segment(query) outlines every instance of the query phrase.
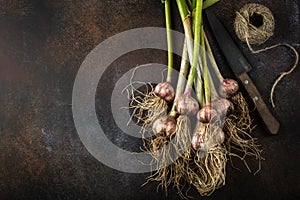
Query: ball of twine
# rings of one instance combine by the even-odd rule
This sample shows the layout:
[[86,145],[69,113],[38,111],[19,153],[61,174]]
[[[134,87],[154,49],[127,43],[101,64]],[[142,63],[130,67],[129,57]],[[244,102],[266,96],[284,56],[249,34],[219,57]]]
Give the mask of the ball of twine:
[[[275,24],[273,15],[271,11],[266,7],[260,4],[252,3],[248,4],[247,4],[239,10],[236,14],[235,22],[234,23],[235,31],[238,37],[241,41],[248,42],[251,44],[257,44],[259,45],[265,42],[273,35],[274,31]],[[251,22],[251,17],[255,17],[254,16],[263,18],[262,19],[262,23],[258,26],[259,25],[254,25],[252,21]]]
[[[292,50],[295,55],[295,61],[293,66],[287,71],[282,72],[276,80],[272,86],[270,94],[270,100],[273,107],[275,107],[275,103],[273,98],[274,96],[275,89],[278,83],[286,76],[290,74],[294,71],[298,64],[299,59],[299,55],[295,48],[289,44],[285,43],[286,42],[276,44],[262,49],[254,50],[251,46],[251,44],[255,44],[259,45],[265,42],[273,35],[274,31],[275,24],[273,15],[271,11],[266,7],[260,4],[251,3],[247,4],[236,13],[236,17],[235,19],[234,26],[236,34],[241,41],[246,42],[249,48],[252,53],[259,53],[273,49],[280,46],[284,46]],[[262,18],[262,22],[258,25],[254,25],[251,19],[255,16]]]

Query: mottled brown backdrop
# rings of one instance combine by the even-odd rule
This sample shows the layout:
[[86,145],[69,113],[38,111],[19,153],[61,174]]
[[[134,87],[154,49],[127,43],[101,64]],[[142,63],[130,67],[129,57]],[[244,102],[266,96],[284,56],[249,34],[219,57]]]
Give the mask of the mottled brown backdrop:
[[[165,199],[165,193],[161,190],[156,191],[157,183],[151,183],[141,188],[148,174],[132,174],[120,172],[105,166],[90,155],[81,142],[77,134],[72,117],[71,102],[72,89],[77,71],[89,52],[108,37],[129,29],[147,26],[164,27],[164,8],[160,0],[120,0],[116,1],[100,0],[71,1],[49,0],[0,0],[0,199]],[[252,113],[257,127],[253,133],[259,140],[266,160],[262,163],[262,170],[256,175],[251,174],[241,165],[242,171],[237,171],[228,164],[226,186],[214,192],[208,199],[300,199],[299,155],[300,135],[299,121],[300,117],[300,69],[296,68],[295,72],[280,82],[275,93],[276,108],[271,110],[282,124],[279,135],[271,136],[266,133],[256,113]],[[112,115],[103,115],[110,104],[110,97],[114,82],[124,73],[136,65],[151,62],[166,63],[166,52],[148,49],[129,53],[119,58],[107,69],[98,86],[96,99],[99,122],[105,126],[106,134],[115,144],[128,149],[137,147],[140,142],[124,134],[114,126]],[[238,1],[223,0],[211,8],[234,36],[233,25],[235,14],[244,4],[251,2],[261,3],[270,8],[274,15],[276,22],[275,34],[263,46],[283,42],[289,43],[300,51],[300,40],[299,1],[293,0],[270,1],[272,0]],[[289,49],[281,48],[256,55],[251,54],[245,44],[239,43],[243,51],[253,66],[250,75],[267,101],[272,84],[281,71],[286,70],[293,64],[294,57]],[[214,41],[212,41],[217,60],[225,76],[232,76],[223,57]],[[174,29],[182,31],[177,9],[174,1],[172,8]],[[167,199],[180,199],[171,187]],[[197,195],[195,190],[191,190],[190,195]],[[179,63],[178,57],[175,63]]]

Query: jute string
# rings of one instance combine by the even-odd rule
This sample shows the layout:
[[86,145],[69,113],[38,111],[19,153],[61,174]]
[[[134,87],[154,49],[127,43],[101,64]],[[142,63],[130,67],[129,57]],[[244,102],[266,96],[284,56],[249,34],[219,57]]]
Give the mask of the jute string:
[[[287,71],[281,73],[272,86],[270,94],[270,100],[273,107],[275,107],[274,99],[273,98],[276,86],[284,77],[284,76],[288,75],[294,71],[297,66],[299,59],[298,53],[294,47],[289,44],[285,43],[280,43],[258,50],[254,50],[251,45],[254,44],[258,45],[262,44],[268,40],[274,33],[275,25],[274,18],[272,12],[266,7],[260,4],[251,3],[247,4],[237,12],[234,24],[236,34],[241,41],[246,42],[251,52],[256,54],[273,49],[280,46],[284,46],[291,49],[295,55],[295,61],[293,66]],[[257,27],[251,23],[251,17],[255,15],[262,17],[262,24]]]

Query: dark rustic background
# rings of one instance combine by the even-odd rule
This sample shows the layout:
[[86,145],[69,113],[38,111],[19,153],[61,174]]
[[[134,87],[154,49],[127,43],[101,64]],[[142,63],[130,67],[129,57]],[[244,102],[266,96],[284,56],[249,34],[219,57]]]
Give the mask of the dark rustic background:
[[[129,29],[147,26],[164,27],[164,7],[159,0],[134,0],[122,1],[88,0],[84,1],[16,0],[0,0],[0,199],[170,199],[180,199],[171,187],[167,198],[162,190],[156,191],[157,182],[140,187],[148,174],[132,174],[119,172],[103,165],[89,154],[79,139],[73,121],[71,109],[71,99],[73,83],[78,69],[89,52],[108,37]],[[253,133],[259,140],[266,159],[262,164],[262,169],[258,175],[249,174],[245,168],[238,172],[228,164],[226,186],[214,192],[208,199],[300,199],[299,155],[300,145],[299,129],[300,110],[300,69],[296,68],[295,72],[280,82],[275,93],[276,108],[272,111],[282,124],[279,134],[275,136],[268,135],[263,128],[257,115],[253,112],[257,127]],[[251,2],[261,3],[270,8],[274,15],[276,22],[275,34],[263,46],[285,41],[300,51],[300,30],[299,1],[292,0],[273,1],[269,0],[253,1],[238,1],[222,0],[218,4],[211,8],[232,33],[235,14],[244,4]],[[153,62],[166,63],[166,52],[148,49],[129,53],[116,60],[108,69],[99,84],[96,98],[100,121],[106,125],[108,130],[118,130],[113,127],[112,116],[100,114],[110,102],[110,96],[113,84],[107,86],[107,81],[113,80],[138,64]],[[254,68],[250,74],[265,99],[268,100],[272,83],[281,71],[286,70],[293,64],[294,57],[289,49],[281,48],[253,56],[244,44],[240,43],[242,49]],[[212,40],[217,60],[225,76],[232,76],[217,45]],[[117,131],[105,132],[113,141],[126,148],[135,145],[135,141],[123,142],[116,139],[121,134]],[[182,31],[175,3],[173,3],[174,29]],[[192,189],[190,195],[198,195]]]

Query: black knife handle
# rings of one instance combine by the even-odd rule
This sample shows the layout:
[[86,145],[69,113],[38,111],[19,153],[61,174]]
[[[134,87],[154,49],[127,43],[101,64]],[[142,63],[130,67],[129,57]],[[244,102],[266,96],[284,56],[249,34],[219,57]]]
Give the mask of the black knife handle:
[[260,115],[266,127],[272,135],[273,134],[277,134],[279,130],[280,124],[272,114],[268,108],[266,104],[263,99],[258,90],[253,83],[251,79],[246,72],[244,72],[238,75],[237,76],[237,77],[241,82],[245,88],[251,98],[254,102],[256,106],[256,108]]

